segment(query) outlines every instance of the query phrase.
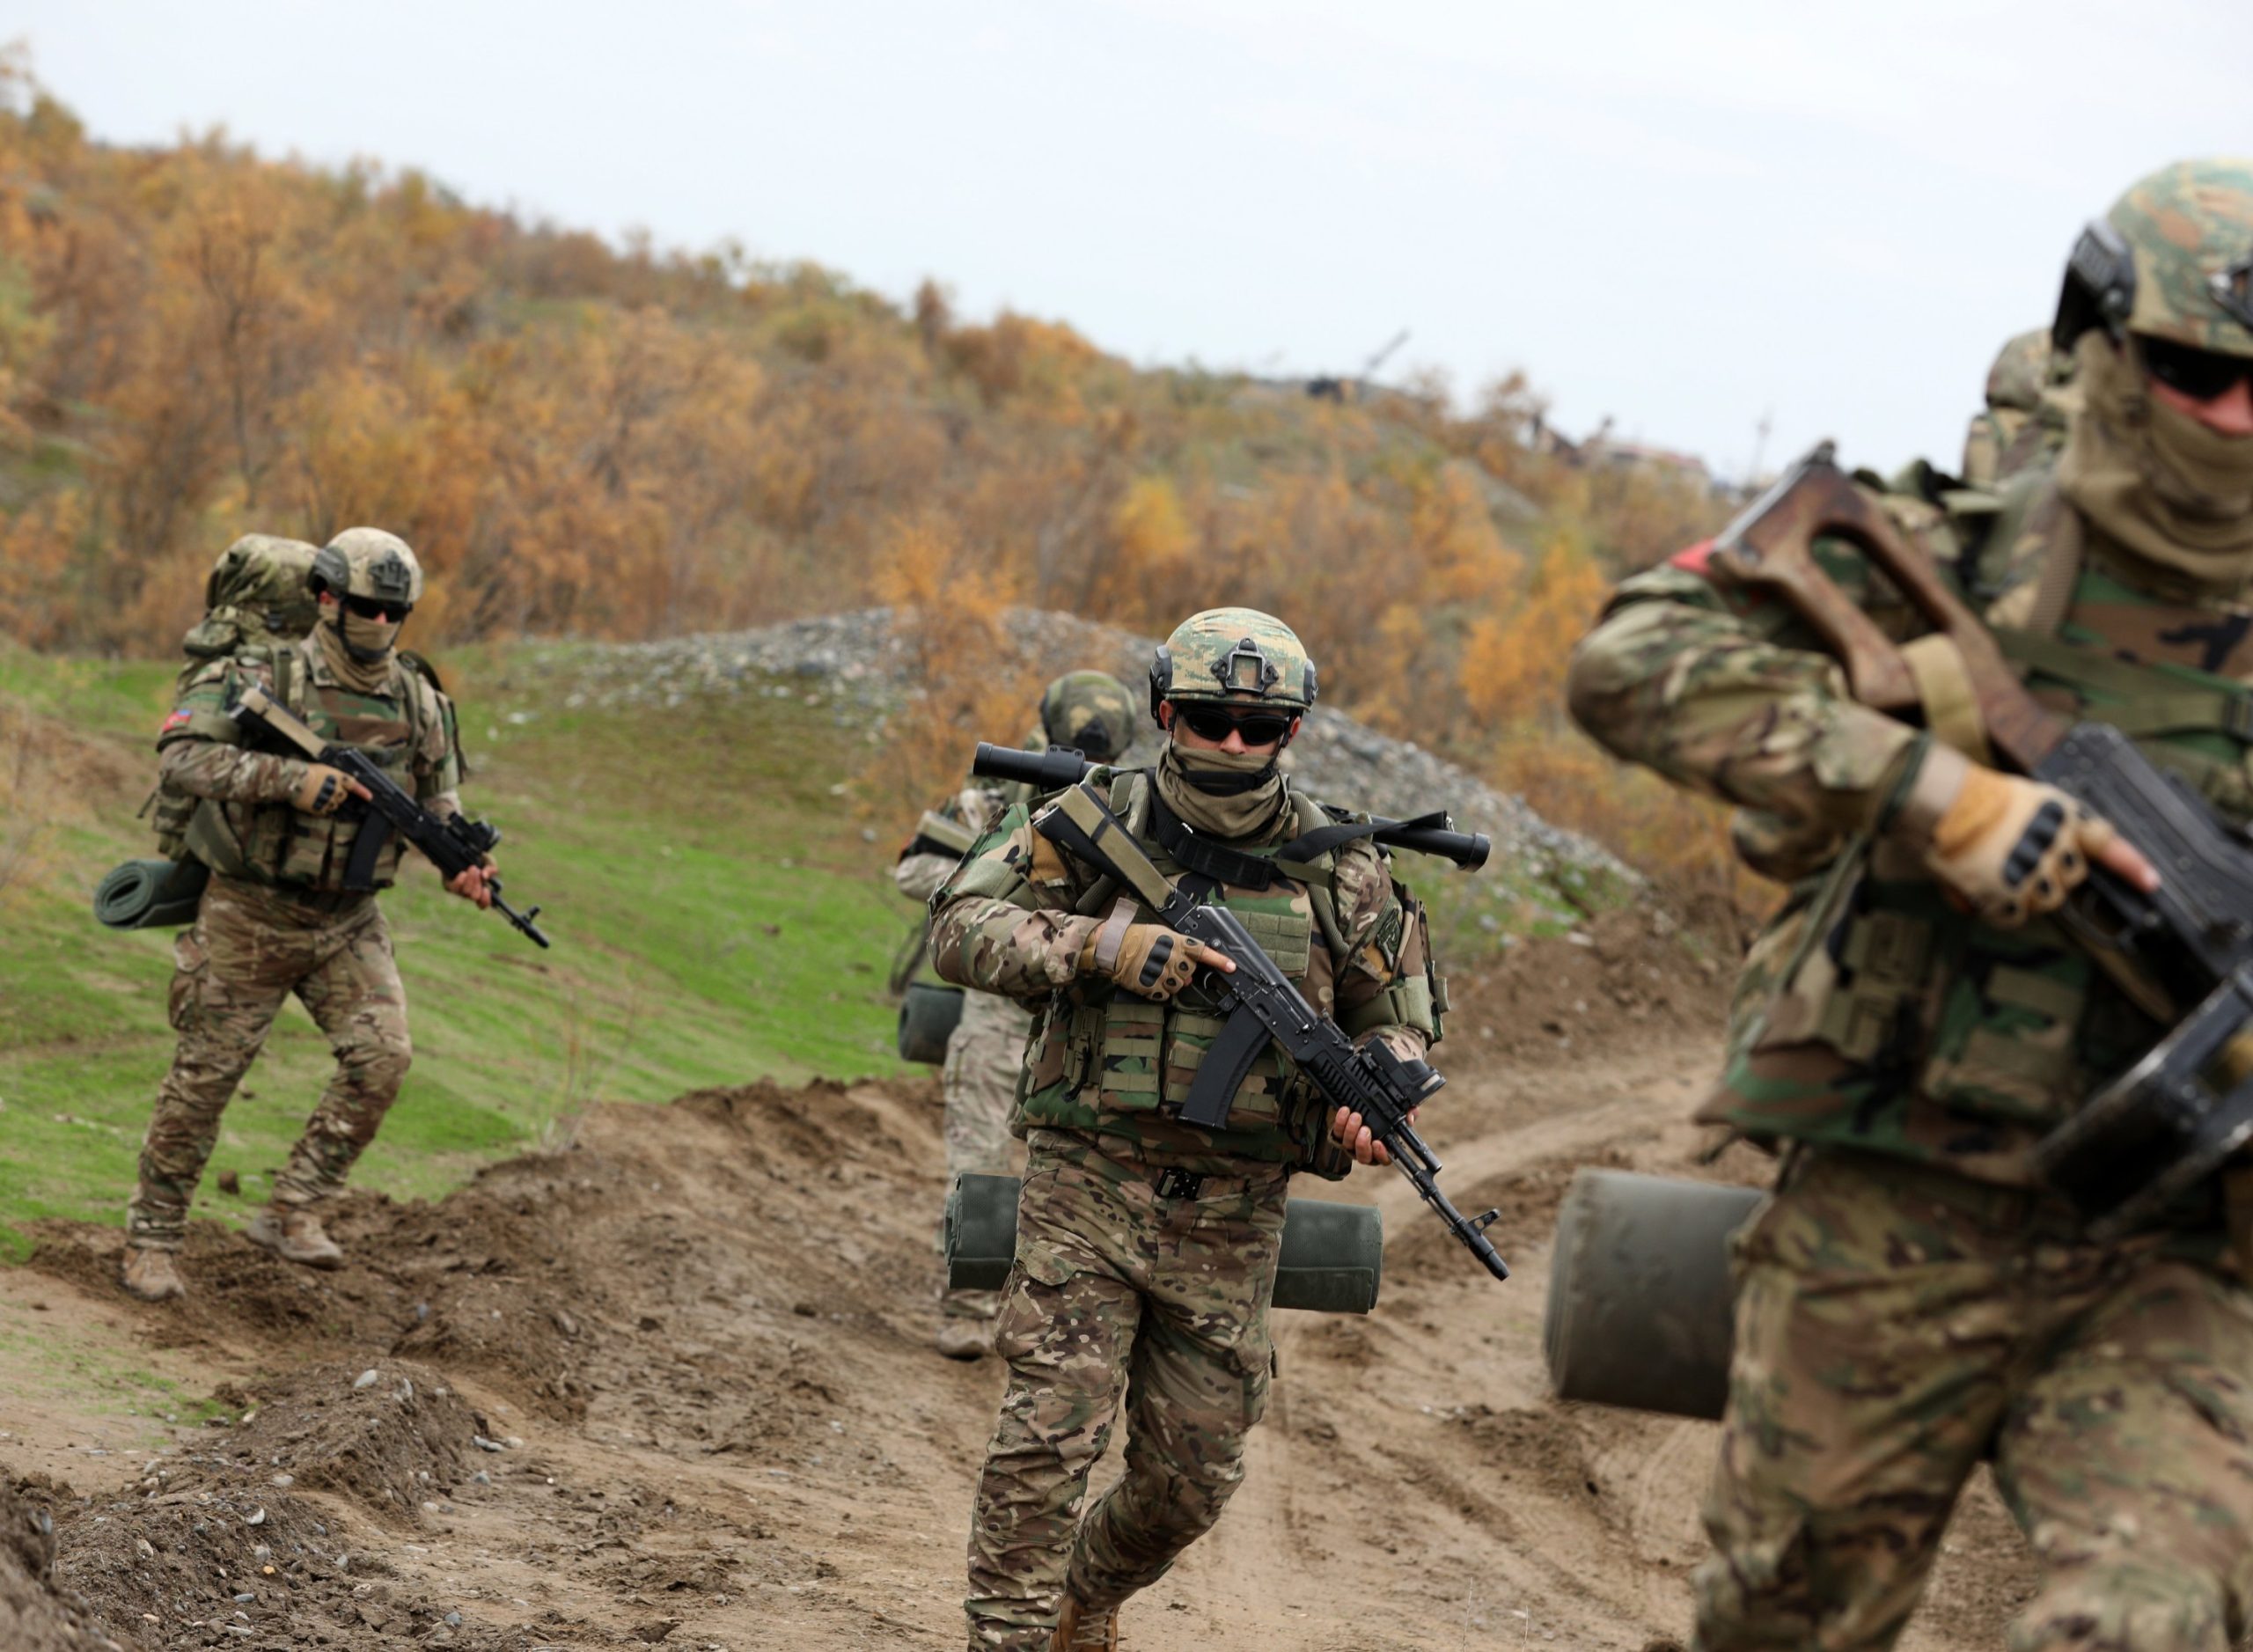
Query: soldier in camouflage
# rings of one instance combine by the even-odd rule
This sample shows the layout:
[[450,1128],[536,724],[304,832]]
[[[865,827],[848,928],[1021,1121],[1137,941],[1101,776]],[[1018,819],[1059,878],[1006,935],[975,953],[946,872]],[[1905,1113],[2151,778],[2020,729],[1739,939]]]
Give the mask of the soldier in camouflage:
[[[1016,1255],[995,1335],[1010,1375],[972,1509],[967,1607],[972,1648],[1116,1648],[1119,1607],[1212,1524],[1241,1478],[1244,1437],[1264,1410],[1273,1366],[1268,1318],[1290,1174],[1302,1169],[1332,1177],[1386,1156],[1355,1118],[1330,1111],[1271,1051],[1253,1065],[1223,1132],[1184,1125],[1178,1113],[1197,1066],[1222,1024],[1191,978],[1200,965],[1228,962],[1174,932],[1031,826],[1032,809],[1016,805],[981,838],[934,898],[934,957],[942,976],[1036,1008],[1019,1114],[1030,1130]],[[1231,607],[1195,614],[1175,631],[1152,665],[1151,711],[1170,740],[1154,771],[1096,770],[1092,784],[1164,872],[1233,910],[1307,995],[1357,1038],[1386,1039],[1405,1057],[1420,1056],[1438,1034],[1437,995],[1422,913],[1366,838],[1327,848],[1301,841],[1337,818],[1290,787],[1277,762],[1316,694],[1315,668],[1292,631],[1268,615]],[[1129,1427],[1122,1478],[1080,1518],[1089,1472],[1105,1447],[1122,1392]]]
[[[1015,999],[974,990],[965,995],[961,1020],[948,1041],[942,1076],[948,1184],[965,1174],[1007,1175],[1012,1171],[1011,1112],[1031,1023],[1031,1012]],[[1097,763],[1122,757],[1132,741],[1136,711],[1126,686],[1100,671],[1080,671],[1055,679],[1042,694],[1039,727],[1027,738],[1030,747],[1068,746]],[[1011,787],[978,782],[958,792],[924,817],[894,868],[895,885],[912,899],[928,901],[974,841],[992,826],[1014,798]],[[936,1347],[948,1358],[975,1361],[990,1351],[999,1294],[982,1290],[945,1290],[943,1294]]]
[[2048,327],[2022,333],[2007,341],[1989,369],[1983,409],[1971,419],[1965,439],[1960,479],[1973,488],[2000,489],[2020,474],[2052,466],[2065,437],[2068,400],[2065,393],[2071,378],[2071,360],[2054,349]]
[[[1947,687],[1946,652],[1849,547],[1819,541],[1817,557],[1906,650],[1928,690],[1921,730],[1858,704],[1812,630],[1778,604],[1749,600],[1701,549],[1626,582],[1573,662],[1574,714],[1613,752],[1737,805],[1740,850],[1792,891],[1741,980],[1723,1079],[1701,1116],[1783,1150],[1778,1190],[1736,1241],[1736,1335],[1721,1459],[1706,1511],[1714,1552],[1697,1575],[1699,1644],[1708,1652],[1890,1647],[1912,1614],[1959,1490],[1983,1457],[2044,1568],[2009,1636],[2016,1651],[2223,1652],[2245,1634],[2253,1602],[2253,1300],[2223,1178],[2132,1237],[2099,1245],[2031,1171],[2029,1149],[2161,1034],[2051,915],[2095,863],[2147,888],[2157,875],[2109,828],[2044,785],[1987,767],[1980,729]],[[2134,186],[2078,248],[2055,331],[2082,395],[2061,456],[2015,521],[1951,518],[1920,499],[1884,501],[1944,566],[1973,572],[1998,642],[2058,709],[2110,721],[2238,822],[2253,811],[2253,161],[2175,165]]]
[[[318,1208],[334,1194],[398,1092],[410,1058],[404,997],[387,930],[372,893],[343,889],[342,872],[355,826],[337,819],[349,797],[365,789],[326,765],[246,750],[227,709],[246,686],[263,686],[324,737],[369,750],[437,813],[456,811],[459,767],[453,709],[420,665],[396,652],[397,635],[422,591],[422,574],[408,546],[387,532],[358,527],[343,532],[314,557],[307,583],[319,616],[304,641],[242,650],[190,671],[158,739],[164,786],[197,801],[185,827],[185,848],[211,870],[196,923],[178,940],[169,1016],[180,1040],[143,1146],[122,1277],[129,1293],[151,1302],[185,1294],[176,1262],[193,1194],[216,1139],[221,1114],[287,996],[294,992],[331,1041],[338,1067],[247,1237],[290,1261],[331,1267],[342,1253],[323,1230]],[[447,888],[484,907],[490,867],[468,869]],[[393,882],[402,850],[394,836],[376,868],[377,887]]]

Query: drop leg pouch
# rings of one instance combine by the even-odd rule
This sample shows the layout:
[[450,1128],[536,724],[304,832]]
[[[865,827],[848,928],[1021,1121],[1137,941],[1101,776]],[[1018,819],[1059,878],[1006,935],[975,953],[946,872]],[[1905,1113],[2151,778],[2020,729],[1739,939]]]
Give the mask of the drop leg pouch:
[[[1322,1312],[1367,1313],[1375,1306],[1381,1284],[1383,1239],[1381,1214],[1372,1207],[1294,1199],[1288,1205],[1272,1306]],[[1005,1284],[1015,1256],[1018,1178],[965,1173],[950,1188],[944,1211],[944,1241],[950,1289],[999,1289]]]

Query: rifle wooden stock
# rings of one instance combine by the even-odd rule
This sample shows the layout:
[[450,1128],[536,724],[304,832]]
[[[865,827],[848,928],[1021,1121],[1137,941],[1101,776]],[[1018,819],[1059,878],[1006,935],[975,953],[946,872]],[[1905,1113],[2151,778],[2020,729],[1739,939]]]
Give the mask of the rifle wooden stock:
[[1712,566],[1720,582],[1775,596],[1813,627],[1844,665],[1855,699],[1868,707],[1908,716],[1922,716],[1918,682],[1903,652],[1825,573],[1812,554],[1817,538],[1833,536],[1853,545],[1899,590],[1918,614],[1956,645],[1989,741],[2013,769],[2032,775],[2064,738],[2069,726],[2028,694],[1984,622],[1954,593],[1935,568],[1836,465],[1827,442],[1788,472],[1716,539]]

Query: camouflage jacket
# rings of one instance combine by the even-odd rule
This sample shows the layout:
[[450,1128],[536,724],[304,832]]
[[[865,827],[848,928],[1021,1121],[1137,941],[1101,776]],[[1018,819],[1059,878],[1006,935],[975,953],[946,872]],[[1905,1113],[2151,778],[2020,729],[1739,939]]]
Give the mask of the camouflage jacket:
[[[1939,1164],[1978,1179],[2029,1185],[2025,1150],[2160,1034],[2051,920],[2007,931],[1976,921],[1946,901],[1912,852],[1875,830],[1888,804],[1933,737],[1852,701],[1841,670],[1793,613],[1714,583],[1700,547],[1622,584],[1571,666],[1571,709],[1584,728],[1617,754],[1739,807],[1736,840],[1747,863],[1792,885],[1787,905],[1753,948],[1732,1007],[1726,1072],[1701,1115],[1753,1135],[1847,1145]],[[1992,570],[1985,617],[2038,695],[2059,710],[2113,721],[2235,820],[2253,816],[2253,613],[2179,586],[2109,546],[2046,484],[2000,547],[1978,543],[1978,528],[1913,500],[1885,503],[1943,567]],[[1816,550],[1826,569],[1896,641],[1919,634],[1905,605],[1850,547],[1824,541]]]
[[[412,664],[396,662],[385,693],[362,694],[341,685],[316,644],[301,641],[215,660],[191,672],[159,734],[160,775],[165,785],[201,801],[186,829],[187,849],[220,875],[273,885],[336,893],[358,822],[301,812],[291,799],[309,765],[305,759],[244,748],[240,730],[226,711],[247,686],[264,686],[327,740],[356,745],[401,775],[401,783],[437,815],[458,813],[460,769],[456,716],[451,701]],[[380,888],[394,881],[403,847],[394,833],[377,863],[374,883]]]
[[[1232,1160],[1287,1161],[1333,1176],[1344,1168],[1325,1147],[1328,1113],[1273,1050],[1261,1056],[1237,1096],[1228,1131],[1215,1133],[1178,1123],[1178,1112],[1200,1061],[1223,1024],[1195,988],[1162,1005],[1077,973],[1082,950],[1121,896],[1109,881],[1031,828],[1032,805],[1009,807],[932,898],[934,963],[945,980],[1024,1000],[1040,1012],[1025,1079],[1024,1122],[1130,1140],[1148,1153],[1190,1169],[1227,1174]],[[1219,885],[1206,898],[1226,902],[1313,1004],[1354,1037],[1384,1037],[1403,1056],[1419,1054],[1438,1039],[1445,990],[1432,961],[1423,909],[1391,875],[1389,856],[1366,839],[1350,841],[1307,863],[1280,860],[1274,852],[1333,815],[1295,794],[1266,841],[1227,846],[1276,863],[1279,870],[1265,890]],[[1097,769],[1090,780],[1169,878],[1181,873],[1151,831],[1152,789],[1143,771]]]
[[1004,792],[994,788],[973,784],[953,794],[920,819],[915,834],[901,851],[893,870],[895,886],[913,899],[928,902],[973,842],[994,825],[1009,804]]

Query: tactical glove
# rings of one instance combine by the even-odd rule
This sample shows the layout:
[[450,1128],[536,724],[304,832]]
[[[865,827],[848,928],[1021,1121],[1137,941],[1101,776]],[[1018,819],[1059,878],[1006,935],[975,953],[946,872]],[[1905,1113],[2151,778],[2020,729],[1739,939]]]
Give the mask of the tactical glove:
[[1187,986],[1197,966],[1190,940],[1160,923],[1119,923],[1114,917],[1091,935],[1080,953],[1079,972],[1104,978],[1141,996],[1162,1002]]
[[351,795],[349,777],[341,771],[324,764],[310,763],[293,793],[294,804],[302,811],[320,816],[334,815]]
[[2014,927],[2058,908],[2117,834],[2114,828],[2061,790],[2038,781],[2007,775],[1971,762],[1951,748],[1935,745],[1929,750],[1892,828],[1918,843],[1930,874],[1984,920],[2001,927]]

